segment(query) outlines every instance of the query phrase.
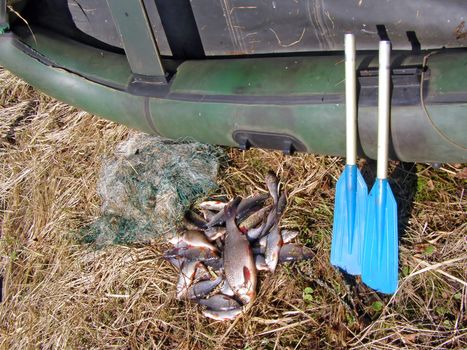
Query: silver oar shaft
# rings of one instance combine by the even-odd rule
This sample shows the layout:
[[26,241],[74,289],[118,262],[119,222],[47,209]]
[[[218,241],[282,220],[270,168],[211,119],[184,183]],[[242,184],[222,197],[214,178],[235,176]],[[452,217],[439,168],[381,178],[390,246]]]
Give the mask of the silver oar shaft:
[[346,116],[346,163],[349,165],[355,165],[357,157],[357,101],[356,78],[356,71],[355,56],[356,58],[355,38],[354,34],[345,34],[345,94]]
[[378,132],[377,155],[377,179],[384,179],[387,177],[388,161],[388,147],[389,129],[390,107],[390,41],[380,41],[379,48],[379,79],[378,102]]

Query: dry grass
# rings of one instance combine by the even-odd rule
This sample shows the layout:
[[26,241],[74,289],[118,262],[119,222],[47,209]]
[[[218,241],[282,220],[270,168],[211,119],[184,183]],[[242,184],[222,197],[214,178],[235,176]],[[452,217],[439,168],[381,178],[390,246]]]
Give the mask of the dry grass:
[[[152,245],[131,247],[117,246],[96,252],[89,247],[77,244],[73,237],[75,231],[99,215],[99,202],[95,188],[101,161],[129,131],[124,127],[99,119],[40,94],[5,71],[0,71],[0,139],[1,271],[4,277],[4,301],[0,306],[0,346],[5,349],[46,348],[281,349],[314,348],[466,348],[467,257],[465,184],[460,166],[448,166],[436,171],[425,165],[394,164],[393,187],[399,202],[402,231],[400,260],[401,270],[399,291],[392,297],[378,295],[360,283],[335,271],[329,264],[330,234],[332,226],[333,188],[342,167],[341,159],[308,155],[286,157],[276,152],[230,150],[231,163],[224,171],[221,184],[225,194],[244,194],[263,190],[263,176],[268,168],[277,169],[292,197],[284,224],[301,230],[300,240],[314,249],[316,256],[312,261],[280,267],[275,274],[262,276],[258,298],[246,315],[233,322],[222,323],[203,318],[195,307],[178,303],[174,298],[175,270],[160,259],[162,246],[156,242]],[[374,164],[365,164],[366,177],[372,177]]]

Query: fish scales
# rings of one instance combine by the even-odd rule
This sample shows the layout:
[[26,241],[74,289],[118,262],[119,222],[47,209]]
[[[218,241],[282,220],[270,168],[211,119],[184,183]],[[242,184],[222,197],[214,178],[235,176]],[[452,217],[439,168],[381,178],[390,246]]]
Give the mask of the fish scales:
[[241,300],[245,303],[252,301],[256,295],[256,290],[257,276],[254,259],[250,245],[245,235],[238,228],[235,223],[236,202],[234,202],[225,209],[227,220],[227,231],[224,244],[224,266],[226,278],[231,288]]
[[187,296],[190,300],[191,299],[203,298],[216,288],[221,282],[223,277],[219,276],[215,280],[211,280],[203,281],[196,283],[189,288],[188,287]]
[[226,311],[236,309],[242,306],[234,299],[228,296],[220,294],[216,294],[206,299],[202,299],[195,301],[199,304],[205,306],[209,309],[216,311]]
[[232,320],[239,316],[242,312],[242,308],[238,308],[236,309],[225,311],[219,311],[208,309],[202,311],[203,315],[209,318],[220,321],[231,320]]
[[278,223],[276,223],[267,237],[266,251],[265,254],[265,260],[271,272],[275,271],[279,258],[279,253],[282,246],[282,237],[279,232]]
[[274,205],[277,205],[278,199],[278,189],[279,181],[276,175],[273,171],[268,171],[268,172],[265,177],[265,181],[268,189],[272,198],[273,198]]

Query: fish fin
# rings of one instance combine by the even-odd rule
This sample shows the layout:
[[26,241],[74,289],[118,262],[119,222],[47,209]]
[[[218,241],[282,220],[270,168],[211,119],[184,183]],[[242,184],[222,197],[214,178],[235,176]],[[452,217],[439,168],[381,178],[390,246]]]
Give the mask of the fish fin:
[[251,278],[251,273],[250,269],[246,266],[244,266],[243,268],[243,272],[245,284],[246,287],[250,282]]
[[280,196],[278,200],[277,207],[277,214],[280,215],[285,211],[287,204],[287,199],[288,193],[287,195],[287,191],[284,187],[284,190]]
[[237,207],[241,200],[241,197],[235,197],[224,209],[226,220],[233,218],[235,218],[235,217],[237,213]]

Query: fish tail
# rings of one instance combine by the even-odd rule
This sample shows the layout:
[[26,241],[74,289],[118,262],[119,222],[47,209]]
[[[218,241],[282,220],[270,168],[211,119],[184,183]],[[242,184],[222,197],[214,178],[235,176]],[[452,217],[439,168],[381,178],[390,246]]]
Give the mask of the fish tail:
[[226,219],[227,220],[231,218],[235,218],[235,217],[237,213],[237,207],[241,200],[241,197],[235,197],[229,204],[225,206],[224,211]]

